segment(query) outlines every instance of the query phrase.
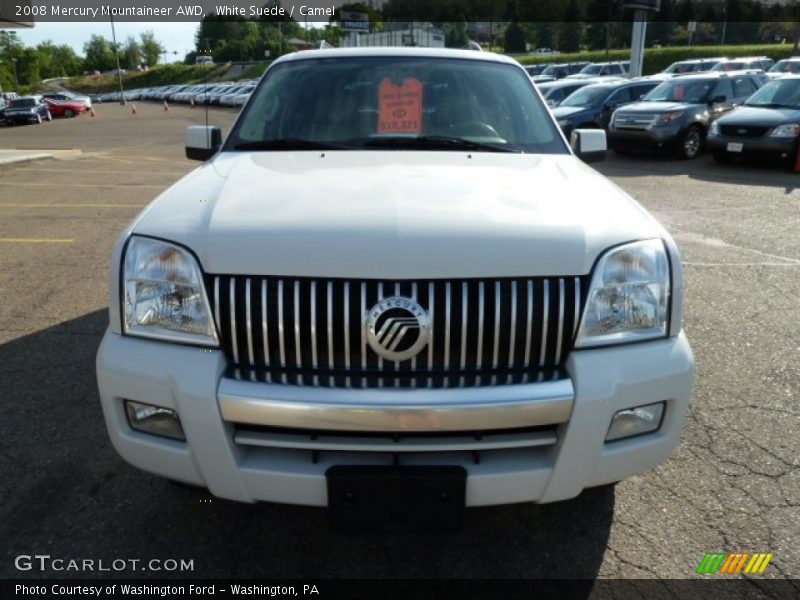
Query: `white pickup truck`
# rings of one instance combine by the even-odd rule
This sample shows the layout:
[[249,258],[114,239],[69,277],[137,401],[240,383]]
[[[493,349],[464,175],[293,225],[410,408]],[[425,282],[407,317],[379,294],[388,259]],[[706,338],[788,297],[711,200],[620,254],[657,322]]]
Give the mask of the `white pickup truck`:
[[563,500],[650,469],[668,458],[678,443],[693,385],[694,361],[682,327],[683,286],[680,255],[668,232],[632,198],[584,163],[605,157],[605,132],[577,129],[568,144],[523,68],[510,58],[480,52],[433,49],[368,48],[296,52],[273,62],[225,139],[218,128],[190,127],[186,155],[206,162],[155,199],[120,236],[110,264],[110,323],[97,356],[98,383],[107,427],[116,450],[132,465],[167,478],[207,488],[218,497],[247,502],[267,501],[331,507],[354,518],[368,510],[417,510],[444,519],[470,506]]

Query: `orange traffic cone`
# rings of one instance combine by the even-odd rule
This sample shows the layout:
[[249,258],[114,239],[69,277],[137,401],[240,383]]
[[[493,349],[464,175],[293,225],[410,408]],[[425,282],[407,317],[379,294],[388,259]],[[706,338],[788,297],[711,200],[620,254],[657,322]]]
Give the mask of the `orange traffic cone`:
[[193,98],[191,99],[190,100],[190,106],[191,108],[195,108],[195,102]]
[[132,104],[132,108],[131,112],[132,114],[136,114],[137,112],[136,105],[134,104]]
[[169,106],[167,101],[165,99],[164,104],[164,111],[167,112],[169,111]]

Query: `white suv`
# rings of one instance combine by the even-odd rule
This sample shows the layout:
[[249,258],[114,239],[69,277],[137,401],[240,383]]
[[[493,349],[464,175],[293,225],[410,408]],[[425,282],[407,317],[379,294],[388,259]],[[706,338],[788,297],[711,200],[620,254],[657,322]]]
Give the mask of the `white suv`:
[[267,501],[326,506],[353,517],[389,506],[456,515],[466,506],[562,500],[650,469],[668,458],[678,442],[693,383],[693,358],[682,328],[683,284],[679,250],[661,225],[625,193],[583,162],[605,156],[605,132],[579,129],[569,146],[523,68],[511,58],[471,51],[369,48],[296,52],[273,62],[223,143],[219,128],[189,128],[186,155],[208,161],[154,200],[120,236],[111,261],[110,324],[97,357],[98,384],[108,430],[116,450],[132,465],[171,479],[207,487],[214,495],[244,502]]

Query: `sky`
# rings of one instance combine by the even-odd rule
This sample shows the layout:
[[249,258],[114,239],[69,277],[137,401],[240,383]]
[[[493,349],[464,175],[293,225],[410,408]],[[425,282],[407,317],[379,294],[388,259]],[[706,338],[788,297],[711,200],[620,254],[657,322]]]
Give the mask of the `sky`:
[[[103,36],[111,41],[112,35],[110,23],[86,22],[59,23],[53,22],[37,22],[33,28],[23,28],[15,29],[20,40],[30,47],[48,39],[57,44],[69,44],[78,54],[83,55],[83,46],[93,34]],[[139,34],[152,29],[156,38],[167,49],[167,62],[182,61],[186,53],[194,49],[194,37],[199,23],[165,22],[115,22],[116,37],[119,43],[123,43],[128,36],[133,36],[138,40]],[[172,53],[177,50],[177,55]]]

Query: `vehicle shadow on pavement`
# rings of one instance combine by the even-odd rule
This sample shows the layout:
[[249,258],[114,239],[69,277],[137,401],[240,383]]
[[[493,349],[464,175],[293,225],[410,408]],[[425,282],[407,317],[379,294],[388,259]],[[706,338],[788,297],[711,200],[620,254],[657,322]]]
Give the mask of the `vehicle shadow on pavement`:
[[774,160],[758,159],[722,164],[715,163],[708,154],[691,161],[677,159],[655,154],[645,154],[635,157],[618,157],[610,153],[608,161],[593,166],[606,177],[640,177],[644,175],[665,176],[684,176],[704,182],[782,188],[785,194],[790,194],[800,187],[800,173],[791,172],[785,166]]
[[[107,437],[96,389],[95,355],[108,320],[103,309],[0,345],[0,370],[5,400],[0,405],[1,480],[8,484],[0,487],[0,538],[6,540],[6,560],[0,562],[0,577],[167,577],[372,578],[593,578],[598,574],[608,543],[614,511],[614,488],[590,489],[574,500],[542,506],[527,504],[467,510],[463,531],[452,533],[339,534],[330,529],[325,509],[269,504],[248,505],[217,499],[205,491],[176,485],[128,466],[117,456]],[[108,565],[116,559],[183,559],[193,561],[191,571],[167,573],[128,568],[118,572],[18,571],[12,558],[21,554],[46,554],[67,559],[100,558]]]

